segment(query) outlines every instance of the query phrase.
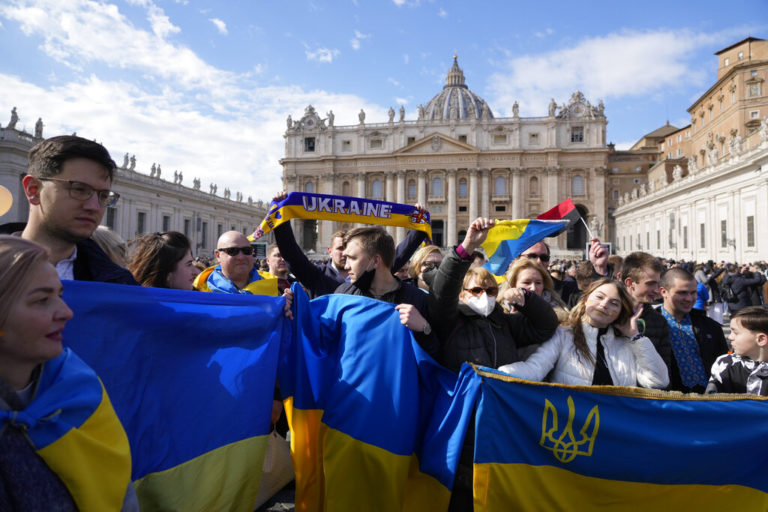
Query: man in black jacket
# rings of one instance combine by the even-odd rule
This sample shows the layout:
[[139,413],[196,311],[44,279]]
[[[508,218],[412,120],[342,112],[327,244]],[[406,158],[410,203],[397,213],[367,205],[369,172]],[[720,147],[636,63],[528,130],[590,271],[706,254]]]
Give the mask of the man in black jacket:
[[61,279],[90,280],[126,284],[138,284],[127,270],[113,263],[104,252],[90,237],[101,221],[107,207],[113,206],[120,196],[110,190],[116,165],[105,148],[101,144],[75,136],[58,136],[43,141],[30,150],[28,174],[22,181],[29,208],[28,222],[0,225],[0,233],[16,234],[46,247]]
[[641,304],[643,308],[640,325],[641,333],[648,337],[665,363],[670,374],[674,363],[670,338],[670,328],[664,318],[652,305],[660,296],[660,290],[659,285],[663,268],[660,261],[649,253],[641,252],[634,252],[625,257],[620,273],[620,277],[635,302]]
[[392,264],[395,252],[394,239],[382,228],[375,225],[352,229],[345,235],[344,245],[345,268],[351,280],[338,286],[334,293],[364,296],[395,304],[400,315],[401,323],[413,331],[415,339],[423,349],[433,357],[437,356],[439,344],[430,324],[426,294],[415,286],[402,282],[392,274]]
[[721,325],[708,317],[704,311],[692,309],[696,299],[696,281],[690,273],[680,268],[672,268],[662,276],[661,291],[664,300],[662,314],[669,324],[674,360],[670,374],[670,389],[685,392],[703,393],[707,385],[713,363],[721,355],[727,353],[728,349]]

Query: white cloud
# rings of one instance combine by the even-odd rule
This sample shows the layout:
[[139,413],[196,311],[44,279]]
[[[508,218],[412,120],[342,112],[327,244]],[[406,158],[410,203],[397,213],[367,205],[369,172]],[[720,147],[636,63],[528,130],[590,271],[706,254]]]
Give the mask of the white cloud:
[[446,18],[448,15],[448,13],[442,8],[441,7],[438,11],[438,16],[442,18]]
[[406,3],[406,0],[393,0],[393,2],[396,6],[400,7]]
[[395,100],[397,104],[402,105],[407,105],[409,102],[409,100],[405,98],[397,97],[396,96]]
[[209,18],[209,21],[212,22],[217,29],[219,33],[223,35],[227,35],[228,33],[227,27],[225,22],[223,20],[216,18]]
[[404,54],[403,57],[404,64],[408,64],[410,60],[409,54]]
[[543,31],[538,31],[534,33],[534,36],[538,38],[544,38],[550,35],[554,34],[554,30],[551,28],[547,28]]
[[536,55],[526,55],[508,59],[502,66],[507,69],[493,74],[488,81],[492,102],[509,111],[515,100],[519,101],[521,112],[527,115],[544,115],[551,96],[560,104],[568,100],[574,91],[581,90],[594,105],[600,99],[645,95],[657,91],[664,91],[683,83],[705,83],[709,75],[698,63],[690,62],[687,57],[692,50],[717,42],[724,43],[732,39],[732,33],[704,34],[683,30],[645,32],[627,31],[582,40],[569,48]]
[[370,37],[370,34],[365,34],[355,29],[354,33],[354,37],[350,41],[351,47],[355,50],[359,50],[361,46],[361,41]]
[[171,23],[169,18],[162,9],[154,5],[150,5],[148,8],[148,19],[155,35],[161,38],[164,38],[172,34],[178,33],[182,30]]
[[[86,0],[37,0],[4,0],[0,12],[6,25],[17,24],[29,38],[40,42],[40,52],[75,68],[80,65],[85,71],[55,75],[48,72],[49,82],[33,83],[16,75],[0,72],[0,98],[12,98],[13,104],[0,104],[0,111],[7,112],[15,105],[21,118],[18,126],[31,132],[38,117],[44,118],[46,136],[76,132],[85,137],[103,142],[117,162],[121,162],[125,152],[136,155],[138,172],[147,173],[152,162],[159,162],[168,175],[177,169],[184,173],[186,185],[196,177],[202,180],[204,189],[212,182],[256,199],[268,199],[282,187],[279,159],[283,157],[285,120],[289,114],[298,119],[310,103],[321,112],[334,109],[337,125],[357,124],[357,114],[362,107],[371,120],[386,119],[386,108],[367,102],[358,96],[317,90],[308,91],[298,86],[269,86],[255,76],[265,70],[260,64],[245,73],[233,73],[209,65],[187,47],[164,40],[175,31],[159,11],[153,10],[154,21],[147,30],[134,26],[117,7]],[[132,0],[150,11],[154,5],[148,0]],[[338,50],[327,50],[328,59],[338,55]],[[325,53],[317,51],[318,58],[324,58]]]
[[321,47],[314,50],[311,50],[308,48],[305,49],[305,53],[308,60],[313,61],[325,63],[331,63],[335,57],[337,57],[341,52],[337,49],[332,49]]
[[391,77],[387,77],[387,82],[391,83],[393,86],[397,87],[401,87],[401,83],[395,79]]

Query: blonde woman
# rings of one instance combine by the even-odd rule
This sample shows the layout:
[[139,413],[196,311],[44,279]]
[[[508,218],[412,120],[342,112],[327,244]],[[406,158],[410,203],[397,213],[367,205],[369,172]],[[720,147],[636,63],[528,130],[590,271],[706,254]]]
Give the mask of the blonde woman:
[[666,366],[649,339],[638,333],[637,321],[642,311],[641,307],[634,308],[632,299],[622,284],[603,277],[591,284],[586,290],[562,327],[531,356],[526,361],[509,364],[499,367],[501,371],[529,380],[541,381],[552,371],[549,381],[563,384],[633,386],[664,389],[670,381]]
[[543,266],[535,260],[524,258],[515,261],[505,275],[505,280],[500,286],[498,300],[505,312],[510,313],[516,312],[513,306],[503,299],[505,291],[511,288],[521,288],[526,289],[541,297],[552,307],[556,314],[559,322],[563,322],[568,316],[568,309],[554,289],[554,282]]
[[438,246],[430,245],[421,248],[416,251],[411,258],[409,267],[408,274],[413,280],[413,284],[417,286],[421,289],[428,292],[430,288],[428,284],[423,279],[423,273],[439,267],[443,259],[443,255]]

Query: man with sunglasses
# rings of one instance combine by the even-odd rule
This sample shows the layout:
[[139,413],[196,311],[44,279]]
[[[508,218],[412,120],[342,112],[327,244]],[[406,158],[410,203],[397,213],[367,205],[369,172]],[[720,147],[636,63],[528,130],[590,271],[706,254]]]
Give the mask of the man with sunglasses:
[[76,136],[57,136],[41,142],[30,150],[28,174],[21,180],[29,206],[28,223],[13,223],[0,226],[0,233],[15,234],[46,247],[61,279],[97,281],[138,285],[129,271],[113,263],[104,252],[90,237],[99,225],[107,207],[115,205],[120,196],[110,190],[116,165],[105,148],[101,144]]
[[194,288],[200,291],[242,294],[278,295],[278,281],[277,277],[267,272],[256,269],[252,246],[245,235],[237,231],[227,231],[220,236],[217,243],[217,248],[214,252],[219,264],[206,269],[195,279]]

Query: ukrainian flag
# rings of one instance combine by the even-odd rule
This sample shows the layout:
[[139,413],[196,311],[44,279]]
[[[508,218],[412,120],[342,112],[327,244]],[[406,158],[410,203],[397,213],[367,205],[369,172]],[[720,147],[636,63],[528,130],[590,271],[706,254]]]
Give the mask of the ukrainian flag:
[[27,407],[20,411],[0,411],[0,432],[8,424],[12,428],[21,428],[38,454],[66,486],[79,510],[120,510],[130,482],[131,462],[128,440],[101,382],[93,370],[67,347],[59,356],[43,365],[34,398]]
[[401,325],[394,305],[362,297],[329,294],[309,302],[300,287],[294,286],[296,327],[294,342],[281,356],[280,381],[292,434],[291,440],[296,474],[296,510],[327,511],[356,510],[446,510],[458,458],[478,385],[470,382],[457,387],[456,375],[440,366],[421,349],[408,329]]
[[568,386],[525,381],[496,371],[465,366],[462,370],[480,385],[480,396],[477,409],[474,474],[475,511],[513,510],[595,510],[626,511],[651,510],[768,510],[768,478],[766,471],[768,460],[768,399],[749,395],[690,395],[645,389],[605,386]]
[[525,250],[546,237],[561,231],[567,224],[567,220],[516,219],[518,220],[497,220],[495,224],[488,232],[487,238],[482,247],[488,256],[488,262],[482,266],[495,275],[503,275],[506,271],[509,264]]
[[76,314],[65,329],[65,340],[102,378],[130,440],[134,481],[142,511],[157,510],[198,511],[225,510],[251,511],[257,494],[270,420],[281,339],[289,334],[283,313],[284,299],[275,297],[202,293],[65,280],[64,298]]

